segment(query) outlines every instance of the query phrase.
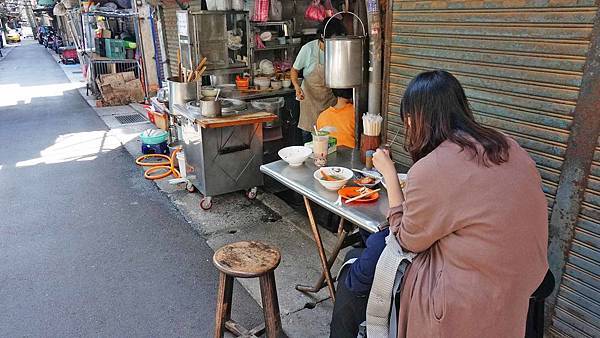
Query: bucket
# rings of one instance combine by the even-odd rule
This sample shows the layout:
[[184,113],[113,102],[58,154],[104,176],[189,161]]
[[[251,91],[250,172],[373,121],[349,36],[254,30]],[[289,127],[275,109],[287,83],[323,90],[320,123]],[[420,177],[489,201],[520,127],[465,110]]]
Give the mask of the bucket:
[[168,86],[169,90],[169,110],[172,114],[174,113],[173,104],[179,104],[184,106],[188,102],[197,99],[197,82],[185,82],[187,83],[179,82],[179,77],[172,77],[167,79]]
[[[337,14],[353,14],[359,21],[363,31],[363,36],[344,36],[325,38],[325,63],[324,67],[325,73],[325,85],[330,88],[337,88],[341,89],[361,86],[363,81],[363,60],[364,40],[366,33],[362,20],[356,15],[350,12],[343,12]],[[324,28],[324,36],[327,29],[327,25],[335,16],[329,19]]]

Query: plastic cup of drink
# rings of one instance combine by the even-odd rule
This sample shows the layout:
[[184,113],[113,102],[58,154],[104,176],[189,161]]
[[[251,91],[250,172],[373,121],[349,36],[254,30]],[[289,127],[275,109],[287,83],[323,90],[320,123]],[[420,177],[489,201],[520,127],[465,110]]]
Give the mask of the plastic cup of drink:
[[329,138],[328,134],[322,133],[317,134],[319,135],[313,134],[313,145],[314,161],[316,166],[320,167],[325,166],[327,162],[328,144]]

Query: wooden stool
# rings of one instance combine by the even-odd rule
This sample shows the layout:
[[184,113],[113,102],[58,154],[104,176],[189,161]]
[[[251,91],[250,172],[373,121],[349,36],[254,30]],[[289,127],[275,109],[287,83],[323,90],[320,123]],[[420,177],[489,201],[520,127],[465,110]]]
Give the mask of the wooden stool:
[[[266,331],[266,336],[270,338],[278,336],[281,330],[281,322],[274,273],[275,268],[279,265],[281,258],[280,252],[277,248],[255,241],[240,241],[222,247],[216,251],[213,257],[213,263],[220,270],[214,338],[223,337],[225,328],[237,336],[250,337],[257,337]],[[233,284],[233,277],[242,278],[259,278],[261,294],[265,323],[251,330],[247,330],[231,319],[231,311]]]

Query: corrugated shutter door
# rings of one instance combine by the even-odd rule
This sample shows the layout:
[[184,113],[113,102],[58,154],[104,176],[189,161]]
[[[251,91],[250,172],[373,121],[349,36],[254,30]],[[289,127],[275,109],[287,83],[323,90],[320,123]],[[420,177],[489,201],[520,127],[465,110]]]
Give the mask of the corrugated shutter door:
[[552,330],[575,337],[600,337],[600,188],[600,141],[594,155],[594,159],[588,181],[581,210],[579,216],[560,287],[555,308],[555,314],[552,320]]
[[167,54],[167,61],[169,68],[171,74],[177,74],[177,52],[179,48],[178,40],[177,25],[176,11],[180,9],[178,5],[174,2],[170,2],[164,4],[163,11],[163,24],[162,26],[165,31],[166,44]]
[[[597,8],[595,0],[565,1],[493,1],[411,1],[393,0],[392,32],[389,61],[389,76],[387,118],[387,138],[391,141],[397,130],[401,131],[392,149],[394,160],[407,167],[412,164],[410,157],[402,148],[404,130],[399,117],[399,105],[404,91],[410,80],[420,72],[433,69],[445,69],[453,73],[462,83],[478,121],[502,131],[514,138],[525,148],[536,162],[543,181],[543,187],[551,209],[555,197],[574,108],[577,102],[583,69],[589,47],[591,31]],[[553,332],[576,336],[600,336],[600,287],[598,278],[600,259],[600,152],[597,150],[582,209],[570,253],[553,320]]]
[[[388,140],[403,126],[399,118],[399,106],[402,94],[409,81],[420,72],[437,68],[451,71],[464,86],[477,119],[484,124],[500,130],[515,138],[534,157],[544,181],[544,189],[551,207],[556,190],[572,117],[578,94],[596,8],[594,0],[572,1],[409,1],[394,0],[393,8],[388,115]],[[410,157],[402,150],[402,133],[393,149],[395,160],[410,167]]]

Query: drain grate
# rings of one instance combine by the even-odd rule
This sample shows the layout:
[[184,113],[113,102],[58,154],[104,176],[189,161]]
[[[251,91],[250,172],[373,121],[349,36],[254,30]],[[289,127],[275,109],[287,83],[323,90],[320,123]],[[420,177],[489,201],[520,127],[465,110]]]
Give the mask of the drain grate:
[[134,123],[145,122],[146,120],[142,115],[138,114],[131,114],[127,115],[116,115],[115,117],[120,124],[129,124]]

